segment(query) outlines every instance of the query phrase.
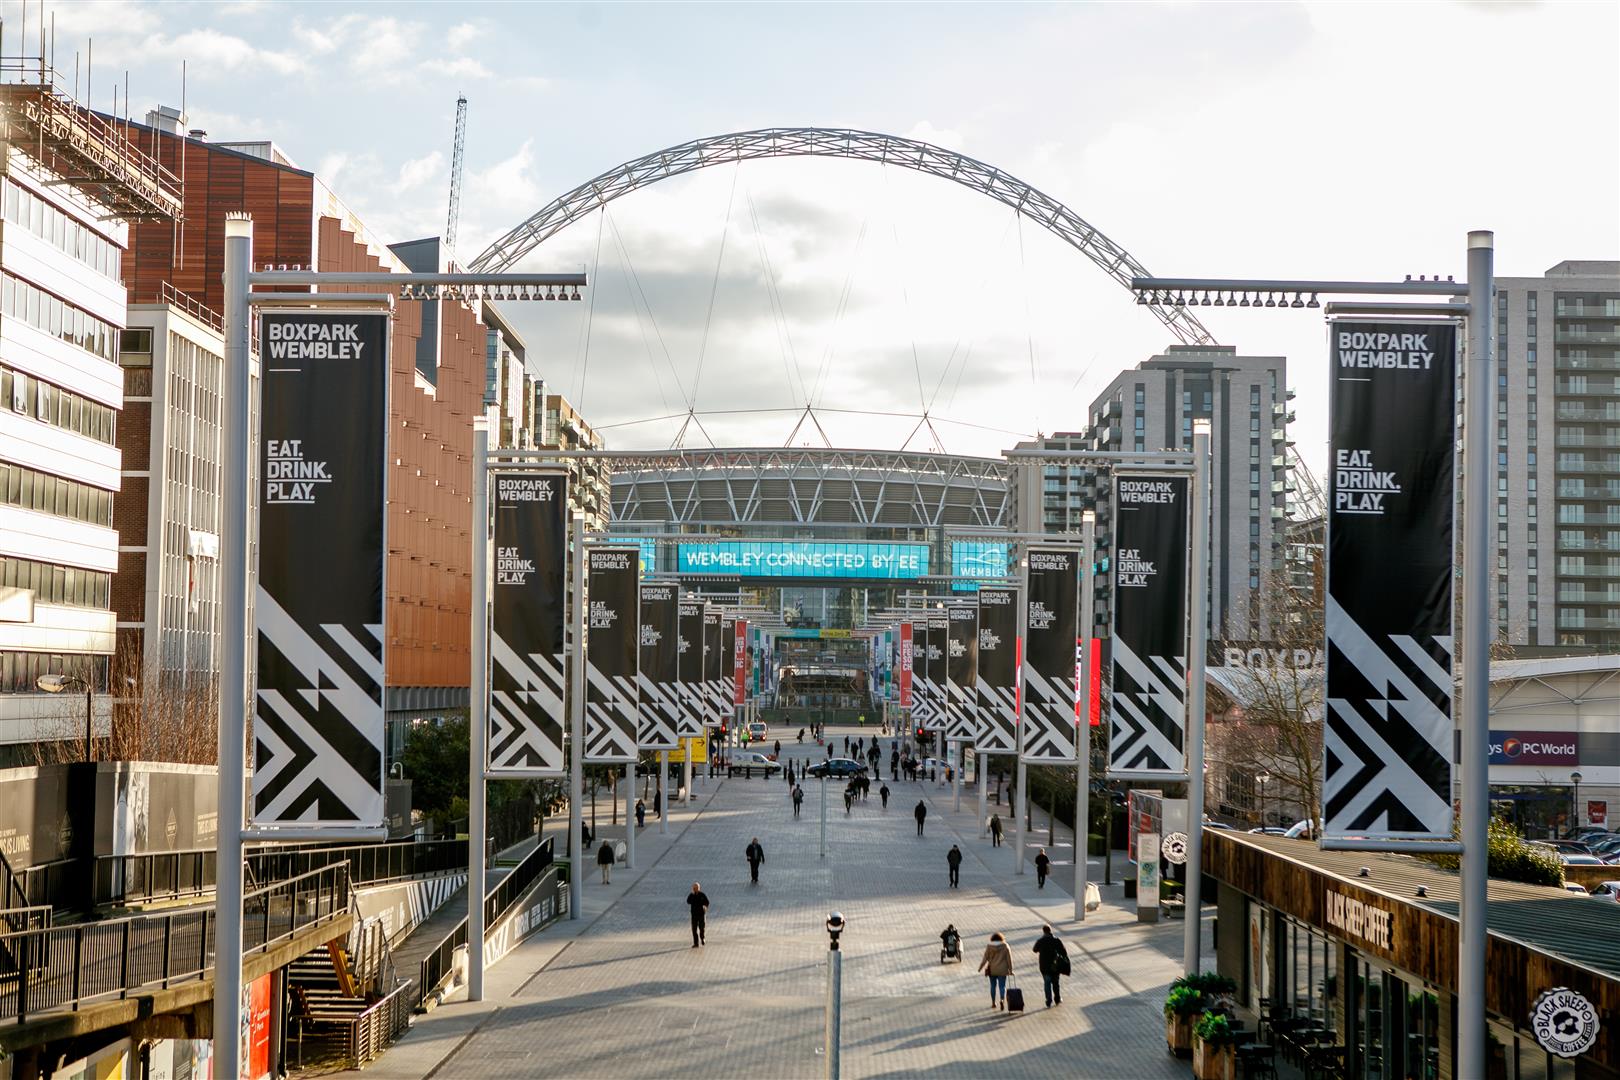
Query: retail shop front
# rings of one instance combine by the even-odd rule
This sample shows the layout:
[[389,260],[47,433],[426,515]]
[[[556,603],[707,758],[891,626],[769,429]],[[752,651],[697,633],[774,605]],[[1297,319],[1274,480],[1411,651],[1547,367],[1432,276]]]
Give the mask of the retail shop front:
[[1383,1080],[1454,1080],[1455,1003],[1458,993],[1484,995],[1490,1026],[1490,1080],[1620,1080],[1620,904],[1546,888],[1493,880],[1489,888],[1488,985],[1457,988],[1458,876],[1407,856],[1323,851],[1306,840],[1205,830],[1204,868],[1218,888],[1217,970],[1237,981],[1239,1006],[1281,1054],[1318,1067],[1327,1075]]

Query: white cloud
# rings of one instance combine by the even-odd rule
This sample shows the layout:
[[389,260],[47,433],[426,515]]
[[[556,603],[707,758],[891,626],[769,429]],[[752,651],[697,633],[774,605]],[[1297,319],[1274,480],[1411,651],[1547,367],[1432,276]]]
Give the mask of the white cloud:
[[446,36],[446,45],[451,52],[460,52],[476,39],[483,35],[484,29],[480,25],[469,22],[464,22],[451,27]]
[[302,71],[305,66],[303,59],[291,53],[258,48],[243,38],[205,27],[187,31],[171,38],[152,33],[141,42],[139,49],[149,57],[156,56],[186,61],[188,72],[204,77],[233,75],[237,76],[253,72],[267,72],[278,75],[290,75]]
[[493,77],[493,73],[480,62],[470,57],[461,56],[451,59],[435,58],[424,61],[420,66],[422,70],[435,75],[473,79],[488,79]]
[[396,194],[401,194],[418,188],[437,178],[443,170],[445,162],[444,155],[436,150],[422,157],[407,161],[400,167],[397,181],[390,189]]

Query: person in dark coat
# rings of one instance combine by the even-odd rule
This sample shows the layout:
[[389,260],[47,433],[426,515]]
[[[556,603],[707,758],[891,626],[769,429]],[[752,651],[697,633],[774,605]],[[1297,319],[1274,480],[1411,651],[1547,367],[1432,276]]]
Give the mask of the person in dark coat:
[[780,759],[781,746],[780,739],[773,741],[773,757]]
[[1037,873],[1038,888],[1044,888],[1044,883],[1049,873],[1051,861],[1043,848],[1039,848],[1034,860]]
[[846,808],[846,815],[850,814],[853,802],[854,793],[853,788],[853,784],[845,788],[843,795]]
[[886,783],[880,786],[880,797],[883,809],[886,809],[888,800],[891,792]]
[[917,835],[921,838],[924,834],[924,824],[927,814],[927,809],[925,803],[920,799],[914,809],[914,817],[916,821],[917,829]]
[[659,787],[654,794],[653,810],[655,817],[661,818],[662,814],[663,794],[662,787]]
[[961,862],[963,857],[958,845],[953,844],[946,856],[949,870],[949,887],[954,888],[959,888],[959,874]]
[[699,882],[694,881],[690,892],[686,898],[690,911],[690,919],[693,942],[692,947],[697,948],[706,943],[706,914],[709,907],[709,899],[702,890]]
[[759,878],[759,867],[765,860],[765,855],[757,837],[754,837],[745,850],[745,855],[749,866],[752,884],[758,884]]
[[638,799],[635,805],[635,814],[638,828],[644,827],[645,822],[646,808],[645,804],[643,800]]
[[1061,1003],[1060,978],[1068,964],[1068,954],[1065,946],[1053,933],[1051,925],[1043,925],[1043,935],[1034,945],[1032,951],[1039,957],[1038,964],[1042,977],[1046,1007]]
[[1004,832],[1004,828],[998,814],[992,814],[989,824],[989,830],[991,835],[993,848],[1001,846],[1003,836]]
[[900,760],[898,750],[891,750],[890,759],[891,779],[898,781],[899,777]]
[[801,810],[804,797],[802,786],[796,784],[792,792],[792,796],[793,814],[795,819],[800,817]]
[[611,879],[611,871],[615,858],[611,841],[604,840],[598,850],[596,858],[601,871],[603,885],[609,884]]

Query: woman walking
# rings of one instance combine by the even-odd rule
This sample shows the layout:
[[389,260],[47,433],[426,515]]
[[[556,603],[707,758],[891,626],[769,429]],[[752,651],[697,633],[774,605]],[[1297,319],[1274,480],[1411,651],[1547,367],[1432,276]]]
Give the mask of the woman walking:
[[993,1010],[1005,1009],[1007,978],[1013,974],[1013,959],[1010,947],[1000,931],[991,935],[978,968],[988,976]]

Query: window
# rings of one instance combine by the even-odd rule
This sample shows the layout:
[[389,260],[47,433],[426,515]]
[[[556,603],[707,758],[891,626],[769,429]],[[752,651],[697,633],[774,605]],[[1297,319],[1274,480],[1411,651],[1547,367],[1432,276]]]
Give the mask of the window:
[[0,407],[10,407],[13,411],[27,413],[30,400],[34,402],[35,419],[72,431],[110,445],[114,443],[116,411],[110,407],[44,382],[22,372],[0,367]]
[[107,527],[112,525],[113,496],[111,492],[13,464],[0,462],[0,501],[16,507],[49,513]]
[[105,360],[117,362],[117,329],[25,281],[7,274],[9,286],[0,293],[5,301],[4,313],[22,320],[39,330],[59,337]]
[[6,180],[2,211],[6,220],[28,230],[59,249],[108,277],[118,279],[121,275],[121,250],[117,245],[12,180]]

